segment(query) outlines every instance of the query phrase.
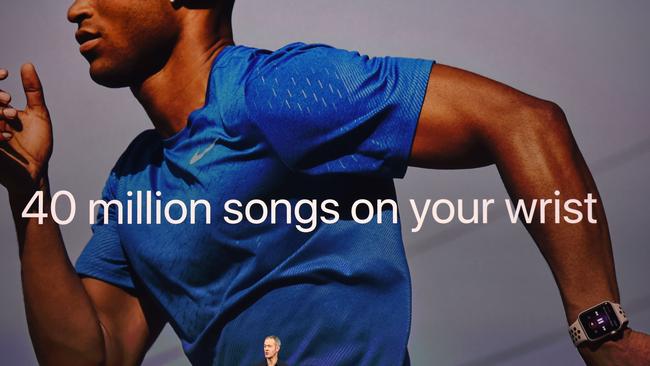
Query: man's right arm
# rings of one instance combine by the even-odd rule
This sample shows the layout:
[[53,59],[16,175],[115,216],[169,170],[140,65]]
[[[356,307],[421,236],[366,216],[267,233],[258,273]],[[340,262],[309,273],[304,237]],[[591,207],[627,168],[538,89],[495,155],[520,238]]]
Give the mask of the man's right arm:
[[[38,361],[43,365],[132,365],[139,364],[148,348],[164,326],[164,321],[148,300],[135,296],[120,288],[101,281],[89,278],[80,279],[71,263],[66,251],[59,228],[47,211],[50,196],[47,175],[47,166],[52,149],[51,121],[44,102],[41,84],[32,65],[24,65],[21,74],[27,100],[26,109],[19,111],[10,106],[10,98],[7,93],[0,94],[0,181],[8,190],[18,239],[22,281],[28,327]],[[39,190],[44,192],[43,209],[48,216],[40,225],[37,218],[23,218],[22,212],[32,195]],[[9,74],[4,70],[0,70],[0,80],[5,79]]]

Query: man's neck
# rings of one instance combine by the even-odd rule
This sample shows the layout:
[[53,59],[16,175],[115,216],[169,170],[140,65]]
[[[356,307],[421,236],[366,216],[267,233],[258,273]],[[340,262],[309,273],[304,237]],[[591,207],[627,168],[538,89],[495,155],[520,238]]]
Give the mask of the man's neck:
[[167,61],[161,69],[138,84],[131,87],[133,93],[145,110],[157,131],[164,137],[169,137],[185,127],[190,113],[204,105],[209,76],[212,64],[217,55],[227,46],[233,44],[232,35],[229,24],[224,24],[203,14],[198,14],[187,21],[189,26],[183,28],[178,40]]
[[279,359],[277,355],[276,355],[271,358],[267,358],[266,360],[267,362],[267,366],[276,366],[278,362],[278,358]]

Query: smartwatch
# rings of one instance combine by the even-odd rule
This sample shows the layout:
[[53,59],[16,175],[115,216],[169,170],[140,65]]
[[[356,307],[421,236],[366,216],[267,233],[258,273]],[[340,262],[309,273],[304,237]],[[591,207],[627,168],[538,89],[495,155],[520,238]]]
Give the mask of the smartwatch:
[[605,301],[580,313],[577,320],[569,326],[569,333],[575,346],[577,346],[584,342],[595,342],[610,337],[625,328],[629,321],[620,304],[608,301]]

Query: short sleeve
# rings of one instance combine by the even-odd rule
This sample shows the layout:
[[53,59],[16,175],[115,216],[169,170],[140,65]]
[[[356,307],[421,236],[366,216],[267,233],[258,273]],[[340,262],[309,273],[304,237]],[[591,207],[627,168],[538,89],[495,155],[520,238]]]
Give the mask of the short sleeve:
[[398,57],[379,57],[373,58],[323,45],[309,45],[298,43],[264,55],[255,65],[246,83],[244,95],[250,119],[255,122],[282,161],[292,169],[313,175],[333,173],[354,173],[398,177],[404,176],[433,61]]
[[[108,224],[104,223],[105,210],[100,204],[95,223],[92,227],[92,236],[77,260],[75,265],[77,273],[83,277],[91,277],[133,291],[135,290],[130,267],[119,238],[115,205],[108,206]],[[102,200],[107,202],[115,198],[115,186],[117,179],[112,171],[103,189]]]

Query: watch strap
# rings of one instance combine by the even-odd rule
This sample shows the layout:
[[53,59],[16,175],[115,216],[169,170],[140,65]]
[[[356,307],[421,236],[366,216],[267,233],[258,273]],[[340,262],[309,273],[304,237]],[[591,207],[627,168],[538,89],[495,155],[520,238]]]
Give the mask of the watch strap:
[[627,317],[620,304],[611,302],[613,303],[611,303],[620,322],[622,326],[626,326],[629,321]]
[[582,343],[588,341],[588,339],[584,330],[580,322],[578,317],[569,327],[569,334],[573,342],[573,343],[576,347]]

